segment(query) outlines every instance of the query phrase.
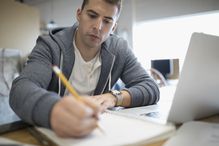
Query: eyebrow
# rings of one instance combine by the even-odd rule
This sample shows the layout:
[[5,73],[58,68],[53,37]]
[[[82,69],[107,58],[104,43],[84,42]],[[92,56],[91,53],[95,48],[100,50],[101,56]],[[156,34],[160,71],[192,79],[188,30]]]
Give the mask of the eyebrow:
[[[100,15],[98,13],[93,10],[87,10],[87,12],[90,12],[95,14],[96,15]],[[113,18],[108,16],[104,16],[104,18],[109,19],[113,21],[115,20]]]

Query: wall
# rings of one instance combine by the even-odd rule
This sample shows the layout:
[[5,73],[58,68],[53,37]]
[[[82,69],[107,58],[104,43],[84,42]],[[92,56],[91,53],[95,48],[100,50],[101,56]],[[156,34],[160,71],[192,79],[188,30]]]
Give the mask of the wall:
[[135,1],[133,0],[126,0],[124,1],[123,2],[123,7],[121,13],[120,18],[118,22],[118,28],[117,33],[121,36],[128,41],[130,46],[133,46],[132,39],[133,41],[133,34],[132,36],[133,31],[133,27],[135,20]]
[[127,40],[129,41],[131,46],[133,45],[133,34],[132,36],[133,31],[133,27],[135,23],[144,21],[148,21],[158,19],[162,19],[162,18],[179,16],[204,12],[210,11],[219,10],[219,0],[123,0],[124,3],[122,12],[119,23],[119,29],[118,31],[120,35],[125,35],[125,38],[127,35]]
[[[123,0],[123,8],[119,22],[117,32],[130,42],[131,47],[132,45],[132,39],[133,25],[137,22],[143,21],[163,18],[168,17],[178,16],[197,13],[201,12],[205,12],[215,10],[219,10],[219,0]],[[82,0],[67,0],[63,1],[57,0],[50,0],[45,0],[47,1],[42,1],[38,3],[31,4],[36,7],[40,10],[41,16],[41,22],[48,23],[52,19],[54,19],[56,23],[60,26],[70,26],[76,21],[75,17],[76,9],[81,6]]]
[[156,19],[167,17],[170,17],[184,15],[197,13],[210,11],[215,10],[219,10],[219,1],[217,0],[135,0],[135,10],[136,10],[135,14],[135,19],[137,22],[142,21]]
[[[71,26],[75,21],[76,23],[76,13],[77,9],[81,7],[82,1],[80,0],[67,0],[63,1],[57,0],[45,0],[43,1],[36,1],[35,3],[30,1],[28,4],[35,7],[40,11],[41,25],[42,29],[46,27],[46,24],[50,22],[48,21],[54,20],[58,27]],[[134,0],[124,0],[123,5],[124,3],[123,7],[120,20],[119,21],[117,32],[130,42],[131,47],[132,45],[132,35],[128,34],[132,34],[133,18],[133,6]],[[129,16],[129,23],[127,23],[127,17],[125,16]]]
[[41,24],[45,25],[50,22],[48,21],[54,20],[56,24],[60,27],[69,26],[73,25],[74,22],[76,22],[76,14],[77,8],[79,8],[81,4],[82,1],[80,0],[63,0],[65,1],[57,0],[46,0],[35,4],[30,4],[37,8],[40,12]]
[[21,55],[26,55],[31,51],[35,44],[36,39],[39,34],[39,13],[37,9],[14,1],[15,0],[1,0],[0,9],[0,39],[0,48],[11,48],[20,49],[21,51]]

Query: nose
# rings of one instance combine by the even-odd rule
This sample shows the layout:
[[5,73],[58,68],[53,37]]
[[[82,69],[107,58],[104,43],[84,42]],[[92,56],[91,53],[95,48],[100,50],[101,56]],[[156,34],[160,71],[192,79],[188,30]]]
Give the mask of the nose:
[[94,28],[98,30],[101,30],[103,26],[103,23],[101,19],[97,19],[97,21],[95,23]]

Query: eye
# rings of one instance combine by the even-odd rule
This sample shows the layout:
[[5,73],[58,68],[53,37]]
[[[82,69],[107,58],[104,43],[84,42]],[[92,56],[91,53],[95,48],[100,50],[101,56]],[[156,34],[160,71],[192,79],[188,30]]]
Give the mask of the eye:
[[105,19],[103,22],[107,24],[110,23],[110,20]]
[[88,12],[88,16],[93,19],[97,17],[97,15],[89,13]]
[[105,19],[102,21],[106,24],[108,24],[112,23],[112,20],[110,19]]

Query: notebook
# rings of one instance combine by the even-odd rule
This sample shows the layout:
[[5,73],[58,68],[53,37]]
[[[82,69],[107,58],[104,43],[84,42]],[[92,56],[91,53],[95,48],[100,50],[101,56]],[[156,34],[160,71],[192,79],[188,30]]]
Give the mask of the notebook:
[[[219,37],[202,33],[193,33],[185,59],[179,79],[176,89],[172,89],[171,93],[164,92],[163,88],[161,88],[161,101],[156,105],[127,109],[116,111],[117,113],[147,120],[151,120],[155,122],[162,123],[170,122],[177,123],[181,123],[198,119],[203,118],[219,113],[219,89],[218,91],[219,83]],[[163,99],[166,102],[162,102]],[[164,87],[167,88],[172,88],[170,87]]]
[[55,143],[60,146],[97,146],[101,145],[108,146],[119,146],[124,145],[122,146],[135,145],[143,145],[159,140],[165,139],[171,136],[172,136],[175,131],[175,126],[170,124],[166,125],[158,124],[151,122],[133,118],[131,118],[124,116],[120,116],[112,113],[108,113],[108,112],[101,115],[99,123],[100,127],[104,130],[103,134],[99,129],[95,129],[91,134],[86,137],[80,138],[61,138],[56,135],[53,131],[43,128],[37,127],[34,129],[41,133],[40,134],[44,136],[44,138],[41,137],[41,141],[43,139],[44,140],[49,138],[51,140]]

